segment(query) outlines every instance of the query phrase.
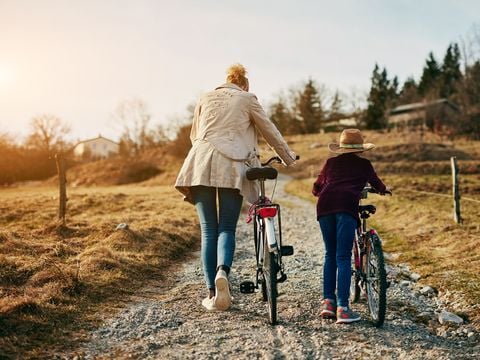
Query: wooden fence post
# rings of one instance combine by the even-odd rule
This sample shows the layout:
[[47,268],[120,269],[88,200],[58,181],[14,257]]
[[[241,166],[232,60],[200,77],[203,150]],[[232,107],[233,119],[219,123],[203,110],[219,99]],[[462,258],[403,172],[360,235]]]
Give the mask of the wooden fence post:
[[66,205],[67,201],[66,188],[66,176],[65,161],[62,153],[57,153],[55,156],[59,182],[59,206],[58,219],[61,220],[63,226],[67,225],[65,220],[66,214]]
[[460,206],[460,196],[458,180],[458,168],[457,161],[456,157],[451,157],[452,180],[453,186],[453,201],[454,211],[453,215],[455,223],[462,223],[461,213]]

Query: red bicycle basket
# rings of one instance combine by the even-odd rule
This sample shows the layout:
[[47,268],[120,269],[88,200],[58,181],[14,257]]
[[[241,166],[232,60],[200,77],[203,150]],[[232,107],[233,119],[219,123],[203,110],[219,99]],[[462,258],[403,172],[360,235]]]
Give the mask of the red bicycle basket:
[[268,218],[275,217],[277,213],[277,209],[274,207],[265,207],[258,210],[258,214],[263,218]]

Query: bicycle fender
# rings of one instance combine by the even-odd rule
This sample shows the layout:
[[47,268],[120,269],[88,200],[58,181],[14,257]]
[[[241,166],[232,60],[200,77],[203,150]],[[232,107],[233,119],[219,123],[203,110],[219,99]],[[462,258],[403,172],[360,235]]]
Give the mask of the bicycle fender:
[[276,241],[274,225],[274,219],[272,218],[265,218],[265,226],[267,241],[270,247],[269,251],[273,251],[277,243]]

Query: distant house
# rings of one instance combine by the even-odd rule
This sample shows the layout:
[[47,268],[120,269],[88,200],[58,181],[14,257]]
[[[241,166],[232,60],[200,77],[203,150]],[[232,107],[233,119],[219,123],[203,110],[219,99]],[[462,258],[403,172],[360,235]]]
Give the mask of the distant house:
[[460,110],[457,106],[446,99],[438,99],[436,100],[401,105],[390,110],[388,117],[389,125],[395,127],[408,127],[425,126],[433,130],[449,126],[451,124],[459,117]]
[[100,135],[98,137],[91,139],[81,141],[74,146],[73,151],[75,156],[80,158],[87,159],[103,159],[119,153],[119,144]]
[[324,127],[325,131],[336,131],[341,130],[345,128],[357,127],[359,122],[357,117],[356,115],[338,114],[338,115],[333,117],[329,119],[325,122]]

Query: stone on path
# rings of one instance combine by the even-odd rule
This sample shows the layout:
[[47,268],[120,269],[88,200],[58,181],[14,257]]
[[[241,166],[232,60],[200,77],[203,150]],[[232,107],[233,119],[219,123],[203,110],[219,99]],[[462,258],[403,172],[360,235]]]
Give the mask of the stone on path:
[[463,319],[455,314],[452,313],[444,310],[439,314],[438,318],[441,325],[442,324],[455,324],[459,325],[463,323]]

